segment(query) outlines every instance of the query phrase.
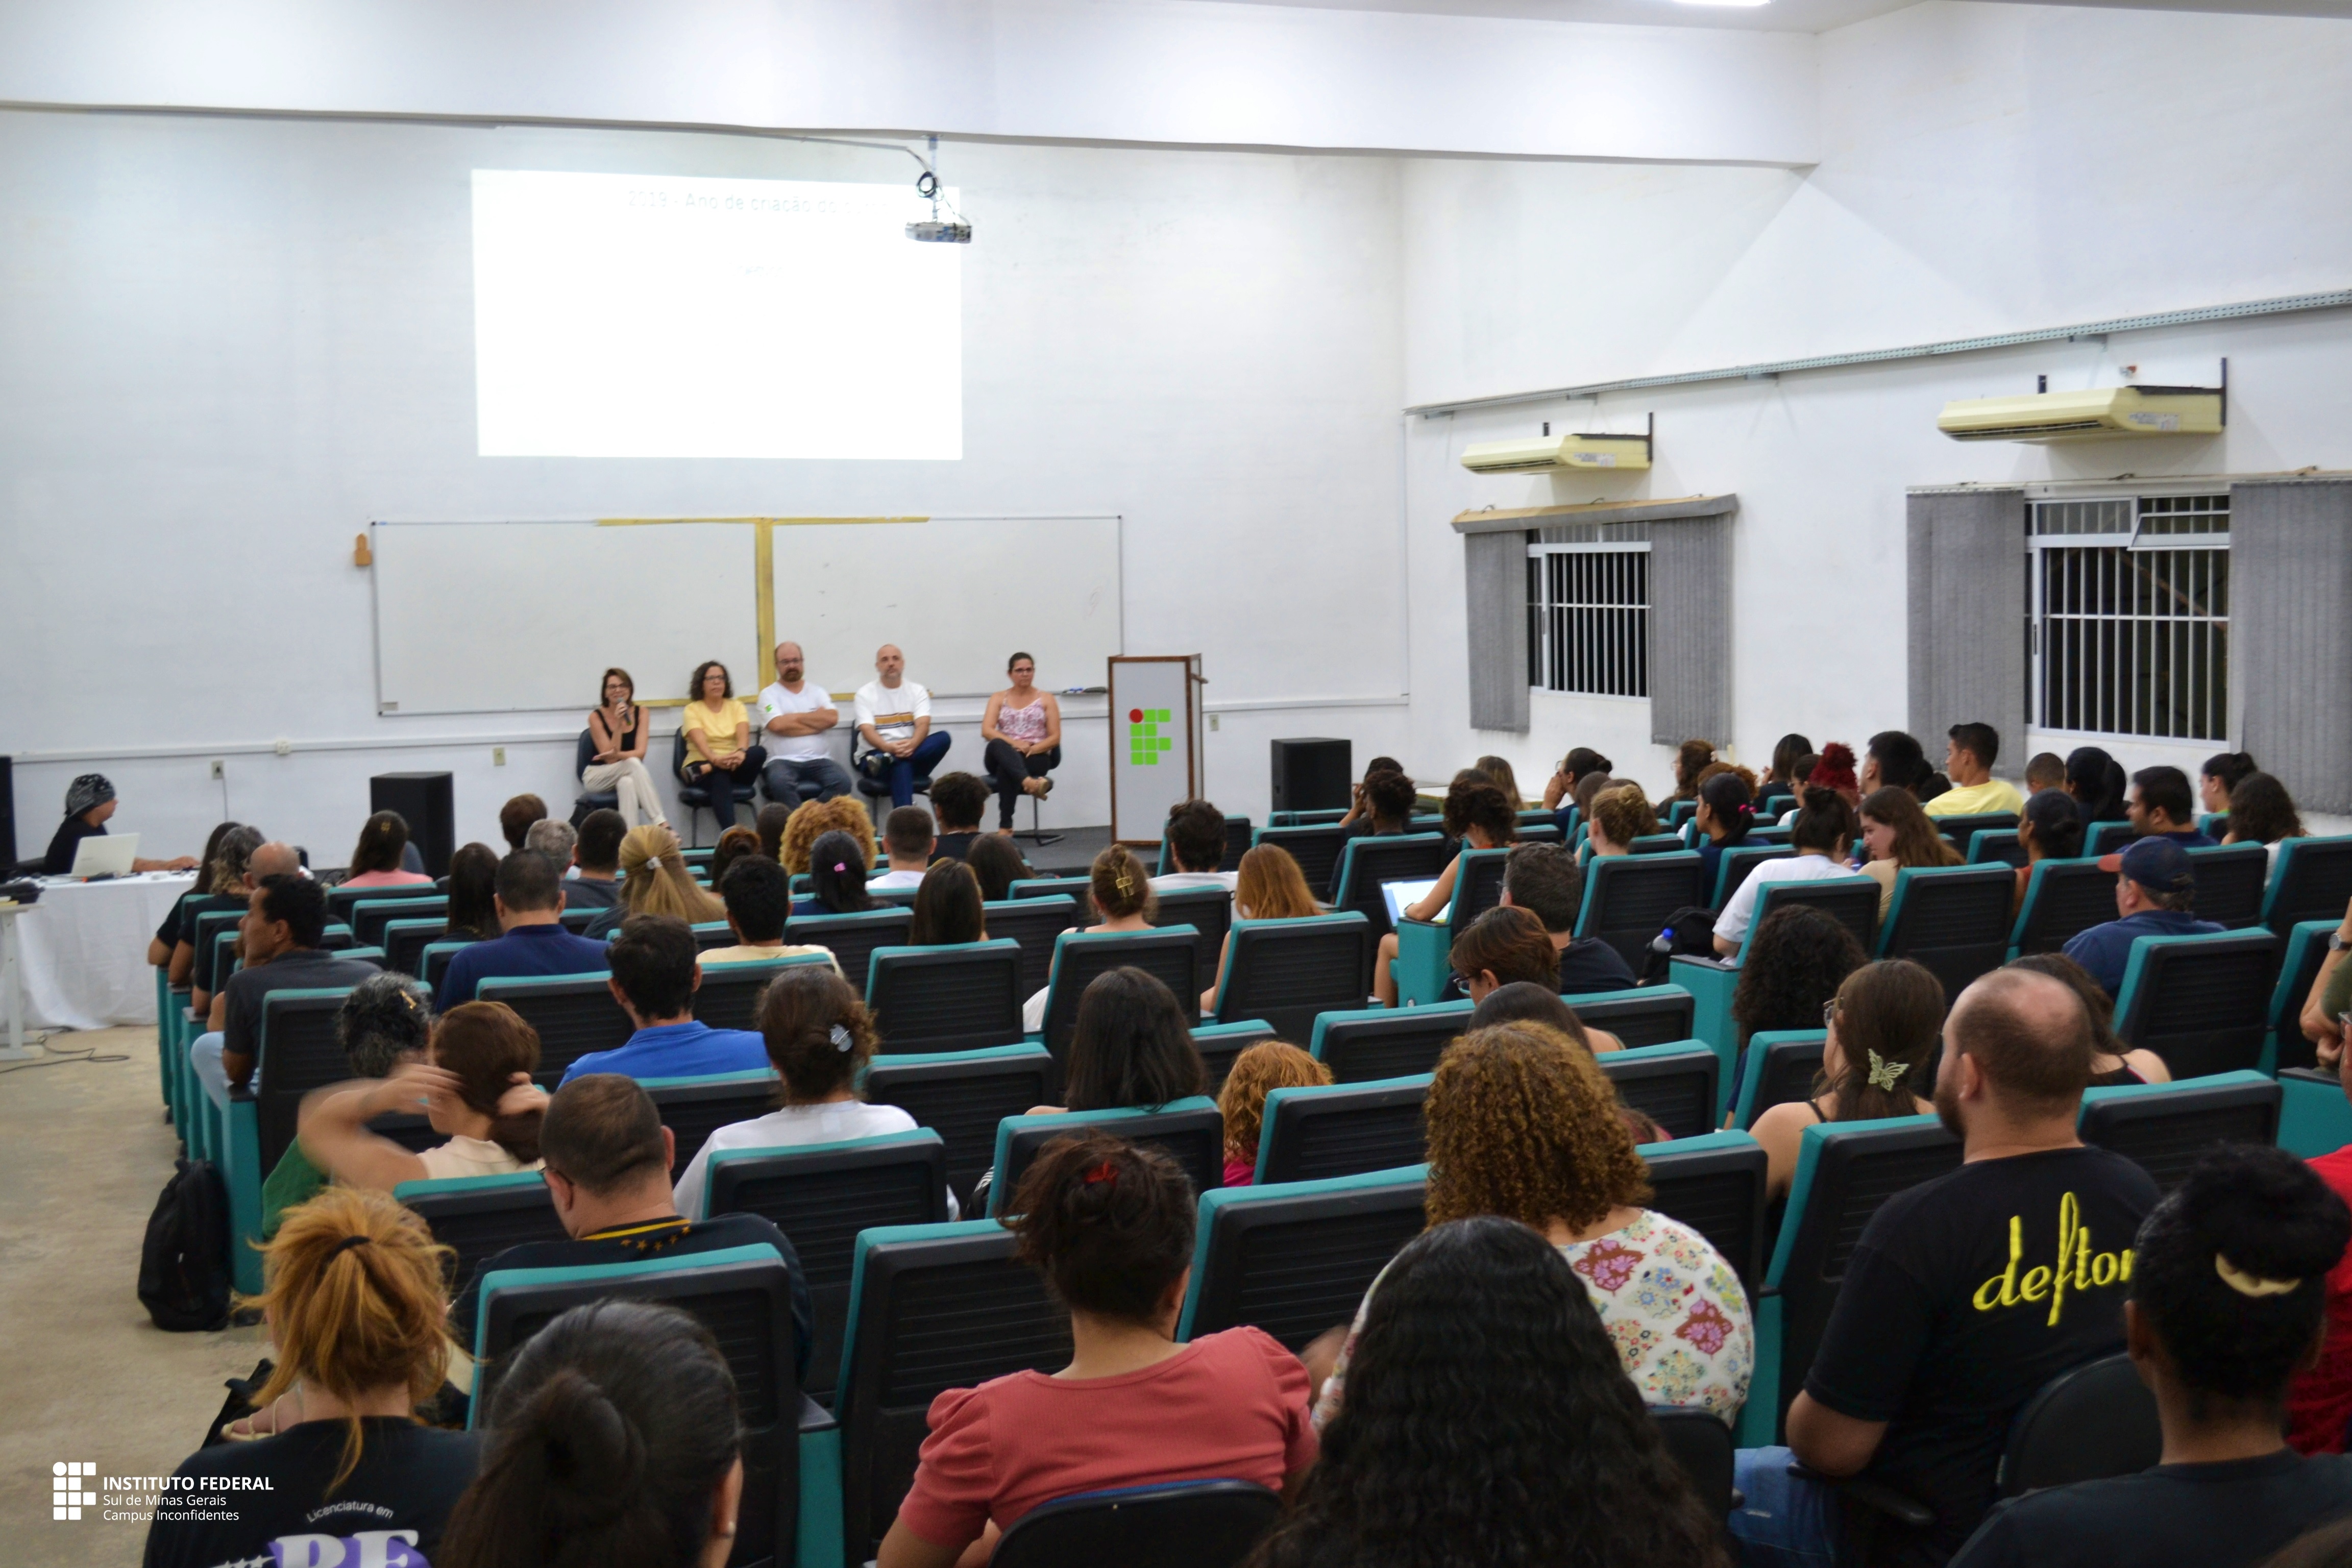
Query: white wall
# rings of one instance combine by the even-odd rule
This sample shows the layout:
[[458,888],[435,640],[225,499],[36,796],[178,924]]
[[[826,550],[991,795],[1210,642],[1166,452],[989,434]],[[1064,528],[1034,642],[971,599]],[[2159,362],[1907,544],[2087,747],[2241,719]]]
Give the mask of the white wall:
[[[226,758],[226,811],[342,863],[376,771],[450,768],[462,838],[491,835],[498,802],[524,788],[568,804],[574,713],[401,719],[374,714],[367,574],[352,564],[351,540],[373,517],[1123,512],[1128,650],[1203,653],[1213,704],[1237,705],[1208,742],[1208,783],[1224,805],[1263,814],[1269,736],[1338,732],[1390,749],[1404,720],[1395,164],[1381,160],[1000,146],[961,149],[956,175],[979,237],[965,260],[966,457],[960,464],[484,459],[475,456],[467,172],[480,165],[872,180],[899,172],[885,153],[687,134],[0,112],[0,579],[15,590],[0,751],[31,754],[16,783],[24,852],[37,853],[71,774],[105,770],[124,795],[118,824],[160,848],[192,849],[223,806],[205,763]],[[1076,720],[1049,822],[1108,822],[1100,718]],[[1008,648],[1053,605],[1025,603],[1017,552],[967,590],[1003,600]],[[870,650],[811,649],[813,674],[844,690],[866,677]],[[616,585],[612,603],[577,606],[583,637],[635,592],[705,592],[686,583]],[[978,767],[977,705],[944,710],[959,765]],[[648,695],[670,694],[706,649],[679,648],[674,669],[637,671]]]
[[[1932,2],[1823,36],[1824,159],[1811,172],[1412,161],[1402,177],[1408,403],[1910,343],[2352,284],[2352,166],[2340,157],[2340,107],[2352,82],[2352,31],[2333,21]],[[1413,656],[1412,763],[1427,771],[1487,748],[1510,754],[1523,779],[1584,742],[1654,784],[1668,777],[1665,751],[1649,747],[1646,706],[1539,695],[1525,738],[1468,729],[1461,544],[1446,521],[1463,509],[1737,491],[1735,736],[1741,759],[1760,765],[1782,731],[1854,741],[1906,721],[1904,492],[1910,485],[2352,467],[2352,316],[2341,312],[2227,322],[1984,353],[1406,420]],[[1934,431],[1945,400],[1990,395],[2140,380],[2210,384],[2221,356],[2230,358],[2229,430],[2220,439],[2044,446],[1955,444]],[[1559,428],[1636,430],[1655,411],[1658,467],[1641,477],[1474,478],[1457,464],[1465,444]]]

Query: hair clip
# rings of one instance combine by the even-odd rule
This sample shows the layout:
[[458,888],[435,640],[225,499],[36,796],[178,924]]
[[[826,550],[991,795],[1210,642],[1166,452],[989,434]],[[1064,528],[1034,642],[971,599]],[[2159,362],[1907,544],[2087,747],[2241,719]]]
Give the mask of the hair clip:
[[853,1048],[854,1037],[850,1030],[841,1024],[835,1024],[830,1026],[829,1037],[835,1050],[845,1053]]
[[833,867],[834,873],[837,875],[845,874],[846,868],[845,863],[835,862]]
[[1874,1049],[1867,1052],[1869,1059],[1868,1081],[1871,1087],[1891,1090],[1899,1087],[1907,1074],[1908,1068],[1901,1060],[1886,1061]]
[[1083,1173],[1082,1179],[1085,1184],[1089,1184],[1108,1182],[1115,1184],[1118,1173],[1114,1163],[1107,1160]]
[[1133,886],[1133,879],[1130,874],[1123,870],[1115,879],[1115,887],[1122,895],[1131,892]]
[[2214,1260],[2216,1273],[2232,1290],[2252,1300],[2290,1293],[2300,1288],[2302,1280],[2279,1280],[2262,1278],[2238,1268],[2217,1251]]
[[329,1261],[336,1256],[362,1246],[367,1245],[372,1241],[372,1237],[364,1234],[354,1234],[342,1238],[327,1255]]

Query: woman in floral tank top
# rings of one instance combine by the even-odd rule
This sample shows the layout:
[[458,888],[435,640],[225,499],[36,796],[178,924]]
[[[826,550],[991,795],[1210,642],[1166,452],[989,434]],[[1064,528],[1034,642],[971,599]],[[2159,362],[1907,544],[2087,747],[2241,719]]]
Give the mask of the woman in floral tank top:
[[[1731,1424],[1746,1397],[1756,1358],[1750,1307],[1735,1270],[1705,1237],[1675,1219],[1639,1205],[1650,1195],[1645,1169],[1618,1114],[1615,1089],[1587,1053],[1560,1033],[1540,1025],[1512,1023],[1478,1030],[1453,1043],[1440,1061],[1425,1100],[1429,1172],[1425,1210],[1430,1225],[1484,1214],[1516,1219],[1548,1236],[1585,1286],[1627,1373],[1649,1405],[1701,1406]],[[1364,1318],[1361,1308],[1314,1414],[1318,1428],[1340,1405],[1349,1355]]]

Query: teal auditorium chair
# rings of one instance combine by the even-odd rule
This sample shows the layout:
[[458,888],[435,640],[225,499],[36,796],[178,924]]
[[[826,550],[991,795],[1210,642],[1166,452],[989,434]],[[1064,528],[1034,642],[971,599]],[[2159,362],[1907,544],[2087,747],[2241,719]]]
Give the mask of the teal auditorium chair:
[[1195,931],[1196,973],[1213,973],[1220,960],[1224,940],[1234,917],[1233,895],[1219,887],[1171,890],[1155,897],[1149,924],[1159,930],[1188,925]]
[[1774,882],[1764,886],[1737,953],[1728,958],[1676,954],[1669,970],[1675,983],[1691,993],[1696,1013],[1689,1033],[1714,1047],[1723,1065],[1721,1081],[1727,1096],[1738,1045],[1737,1029],[1731,1016],[1731,1005],[1743,967],[1767,919],[1779,910],[1801,904],[1820,908],[1854,931],[1864,952],[1872,951],[1875,935],[1879,884],[1874,879],[1858,874],[1802,882]]
[[1307,1042],[1309,1053],[1327,1066],[1339,1084],[1358,1083],[1432,1072],[1446,1047],[1467,1028],[1474,1005],[1465,1000],[1411,1007],[1345,1009],[1324,1012],[1317,1016]]
[[1603,1029],[1616,1036],[1624,1047],[1633,1048],[1701,1038],[1696,1027],[1696,997],[1680,984],[1662,984],[1613,991],[1564,995],[1561,999],[1587,1026]]
[[1254,844],[1272,844],[1286,849],[1297,864],[1310,889],[1318,898],[1328,900],[1340,857],[1355,835],[1337,826],[1338,814],[1331,814],[1332,821],[1320,824],[1274,824],[1255,831]]
[[847,1310],[856,1237],[865,1229],[948,1222],[946,1150],[938,1132],[921,1130],[827,1143],[719,1151],[709,1163],[701,1213],[689,1218],[707,1219],[727,1213],[749,1213],[767,1218],[793,1242],[811,1293],[814,1334],[803,1388],[822,1404],[833,1394]]
[[1794,1031],[1761,1031],[1751,1035],[1740,1058],[1739,1078],[1732,1108],[1735,1126],[1751,1129],[1757,1117],[1774,1105],[1811,1099],[1813,1083],[1821,1071],[1825,1047],[1825,1029]]
[[2084,1092],[2078,1125],[2084,1142],[2118,1152],[2138,1163],[2164,1192],[2177,1187],[2203,1152],[2219,1143],[2275,1143],[2281,1121],[2282,1090],[2278,1081],[2259,1072],[2245,1070],[2158,1083],[2093,1088]]
[[865,995],[886,1050],[924,1053],[965,1050],[1022,1042],[1021,951],[1018,942],[1003,940],[927,946],[879,947],[871,952]]
[[945,1145],[948,1180],[961,1201],[967,1200],[993,1157],[998,1127],[1005,1118],[1024,1115],[1034,1106],[1053,1103],[1059,1089],[1059,1070],[1044,1047],[1024,1043],[961,1052],[896,1054],[875,1058],[866,1068],[862,1090],[870,1104],[897,1106],[921,1126],[937,1132]]
[[2086,929],[2119,918],[2115,896],[2116,874],[2101,869],[2095,857],[2045,860],[2034,864],[2011,934],[2009,957],[2061,951],[2068,941]]
[[1296,1352],[1328,1330],[1350,1323],[1369,1287],[1400,1249],[1424,1229],[1425,1168],[1418,1165],[1322,1180],[1251,1184],[1202,1194],[1191,1278],[1176,1335],[1181,1342],[1244,1324],[1258,1328]]
[[696,938],[698,952],[738,945],[739,940],[728,921],[721,919],[717,921],[695,922],[689,928]]
[[1238,1479],[1210,1479],[1111,1489],[1055,1499],[1025,1513],[1003,1536],[991,1560],[992,1568],[1058,1568],[1070,1563],[1118,1563],[1123,1568],[1237,1568],[1278,1521],[1284,1509],[1279,1494],[1263,1486]]
[[362,891],[378,896],[358,899],[341,915],[351,926],[356,943],[383,945],[386,925],[394,920],[421,920],[438,915],[446,921],[447,898],[429,884],[418,884],[415,890],[404,897],[397,889],[369,889]]
[[1139,1145],[1159,1148],[1172,1158],[1193,1181],[1196,1191],[1206,1192],[1223,1184],[1223,1121],[1215,1102],[1204,1096],[1174,1100],[1165,1106],[1009,1117],[1000,1121],[992,1163],[994,1173],[989,1194],[991,1217],[1005,1213],[1023,1175],[1045,1146],[1056,1139],[1097,1130]]
[[1707,900],[1710,907],[1719,912],[1757,867],[1769,860],[1792,858],[1794,850],[1784,843],[1747,843],[1724,848],[1717,857],[1716,878]]
[[1013,940],[1021,944],[1021,984],[1024,996],[1047,984],[1057,937],[1079,923],[1079,904],[1076,899],[1064,895],[1051,898],[1007,899],[983,903],[983,926],[992,939]]
[[2263,901],[2261,922],[2283,939],[2298,921],[2323,920],[2341,921],[2352,900],[2352,835],[2294,838],[2282,841]]
[[443,988],[449,963],[457,952],[476,939],[461,938],[429,942],[419,951],[419,966],[414,973],[416,978],[437,993]]
[[2266,845],[2250,843],[2194,848],[2188,852],[2194,878],[2194,911],[2200,919],[2210,920],[2233,931],[2259,924],[2270,871],[2270,859]]
[[780,1078],[772,1069],[751,1072],[687,1077],[645,1079],[638,1081],[656,1105],[662,1123],[672,1131],[674,1145],[671,1179],[676,1183],[712,1132],[719,1128],[759,1118],[776,1108],[780,1096]]
[[2094,858],[2102,858],[2107,854],[2119,853],[2137,836],[2137,831],[2128,821],[2108,821],[2090,824],[2085,836],[2085,853]]
[[1701,858],[1694,852],[1684,852],[1593,858],[1585,867],[1585,891],[1574,934],[1578,939],[1599,938],[1613,947],[1638,975],[1649,947],[1676,910],[1704,903]]
[[2352,1144],[2352,1103],[2336,1073],[2305,1067],[2281,1069],[2276,1080],[2282,1092],[2278,1145],[2307,1160]]
[[2176,1080],[2256,1068],[2264,1051],[2278,941],[2267,929],[2256,929],[2197,935],[2140,937],[2135,940],[2114,1008],[2115,1033],[2128,1047],[2151,1049],[2164,1059]]
[[905,945],[911,922],[911,910],[903,907],[887,906],[852,913],[796,916],[788,919],[782,941],[788,945],[817,945],[830,949],[852,989],[864,998],[872,953],[878,948]]
[[1134,967],[1151,974],[1167,984],[1189,1024],[1200,1018],[1197,955],[1193,927],[1180,925],[1134,932],[1087,932],[1066,930],[1055,942],[1048,971],[1046,1005],[1038,1038],[1060,1063],[1066,1060],[1083,994],[1096,979],[1116,968]]
[[2014,833],[2020,825],[2019,816],[2015,813],[1999,812],[1948,816],[1931,819],[1937,831],[1954,850],[1966,858],[1970,852],[1975,834],[1981,831],[2005,831]]
[[1284,810],[1269,812],[1268,826],[1276,827],[1336,825],[1348,816],[1346,809],[1328,808],[1310,810]]
[[476,1000],[504,1003],[538,1032],[541,1055],[533,1079],[552,1091],[572,1064],[588,1054],[618,1048],[627,1043],[635,1027],[612,994],[607,973],[484,979],[476,988]]
[[1969,983],[2002,964],[2006,957],[2015,883],[2012,868],[2004,865],[1899,868],[1886,916],[1880,928],[1874,957],[1908,959],[1928,969],[1941,984],[1948,999],[1956,998]]
[[743,1482],[731,1568],[793,1563],[801,1568],[833,1568],[844,1562],[837,1517],[830,1505],[839,1488],[839,1434],[831,1416],[804,1395],[798,1385],[789,1273],[781,1257],[768,1245],[754,1245],[676,1258],[594,1266],[499,1270],[483,1277],[472,1335],[478,1373],[468,1421],[481,1427],[513,1352],[564,1310],[612,1297],[678,1307],[702,1321],[717,1341],[734,1377],[742,1432]]
[[578,908],[566,908],[559,911],[558,923],[566,931],[575,935],[586,935],[589,928],[602,916],[609,912],[608,907],[583,906]]
[[1754,1299],[1758,1356],[1756,1374],[1738,1427],[1739,1447],[1760,1447],[1777,1442],[1789,1404],[1801,1388],[1831,1313],[1852,1252],[1871,1215],[1888,1196],[1961,1166],[1961,1144],[1931,1114],[1880,1121],[1814,1125],[1804,1130],[1785,1212],[1760,1292]]
[[2298,921],[2286,931],[2283,959],[2269,1006],[2270,1035],[2262,1068],[2273,1073],[2289,1068],[2315,1066],[2316,1047],[2302,1032],[2300,1017],[2326,952],[2326,942],[2341,924],[2340,919]]
[[1426,1073],[1369,1082],[1276,1089],[1265,1095],[1254,1182],[1278,1184],[1334,1178],[1421,1164],[1425,1158],[1422,1107],[1432,1078]]
[[1442,922],[1402,919],[1393,923],[1400,949],[1391,967],[1401,1002],[1407,1005],[1437,1002],[1452,974],[1448,957],[1453,944],[1479,916],[1499,904],[1508,849],[1465,849],[1459,856],[1455,888]]
[[1726,1131],[1639,1146],[1654,1192],[1647,1206],[1683,1223],[1704,1236],[1732,1267],[1753,1302],[1764,1263],[1768,1157],[1761,1146],[1744,1131]]
[[827,957],[820,952],[709,964],[703,967],[701,982],[692,997],[691,1015],[710,1028],[757,1030],[758,1004],[772,982],[786,970],[812,965],[831,968]]
[[1381,886],[1388,881],[1432,879],[1440,875],[1454,853],[1453,846],[1441,833],[1418,831],[1400,836],[1354,837],[1343,847],[1333,876],[1328,905],[1334,911],[1358,913],[1371,925],[1374,937],[1387,934],[1391,927]]
[[233,944],[243,910],[215,910],[200,912],[195,918],[190,938],[194,952],[193,977],[195,988],[216,994],[227,973],[222,932],[227,933],[227,942]]
[[1965,852],[1967,863],[1973,865],[1999,863],[2016,868],[2027,864],[2026,854],[2016,829],[1980,829],[1972,835]]
[[1191,1032],[1196,1050],[1201,1054],[1207,1079],[1207,1092],[1213,1097],[1220,1092],[1237,1057],[1250,1047],[1263,1041],[1278,1038],[1271,1025],[1261,1019],[1244,1019],[1225,1023],[1211,1023],[1195,1026]]
[[386,952],[386,967],[400,973],[421,978],[424,949],[430,943],[444,939],[446,930],[446,917],[437,916],[394,919],[385,921],[380,940]]
[[1678,835],[1685,826],[1694,822],[1697,801],[1692,798],[1672,800],[1668,804],[1668,815],[1664,826],[1667,831]]
[[483,1265],[508,1247],[532,1242],[562,1240],[567,1237],[539,1171],[406,1182],[395,1185],[392,1196],[424,1219],[436,1242],[451,1248],[455,1256],[448,1271],[448,1289],[454,1299]]
[[1013,1235],[992,1219],[939,1225],[873,1228],[857,1236],[835,1410],[839,1425],[837,1552],[845,1547],[850,1565],[871,1561],[914,1477],[930,1402],[940,1393],[1028,1369],[1050,1373],[1067,1364],[1071,1352],[1067,1315],[1049,1299],[1039,1273],[1015,1259]]
[[1235,921],[1215,995],[1217,1018],[1264,1018],[1286,1039],[1310,1037],[1317,1015],[1331,1008],[1359,1006],[1364,1000],[1375,942],[1371,925],[1358,912],[1290,919]]
[[1720,1121],[1719,1058],[1705,1041],[1685,1040],[1599,1054],[1595,1059],[1625,1105],[1651,1116],[1673,1140],[1695,1138],[1714,1131]]

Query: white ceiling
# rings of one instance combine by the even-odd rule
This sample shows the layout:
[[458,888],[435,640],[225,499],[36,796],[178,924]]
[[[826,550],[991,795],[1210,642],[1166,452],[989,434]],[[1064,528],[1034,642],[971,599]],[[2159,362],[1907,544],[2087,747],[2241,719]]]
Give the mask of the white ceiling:
[[[1768,0],[1765,4],[1742,5],[1686,3],[1683,0],[1248,0],[1253,3],[1325,10],[1349,10],[1586,23],[1614,23],[1817,33],[1904,8],[1918,0]],[[2321,16],[2352,19],[2352,0],[2021,0],[2029,4],[2085,5],[2105,8]]]

